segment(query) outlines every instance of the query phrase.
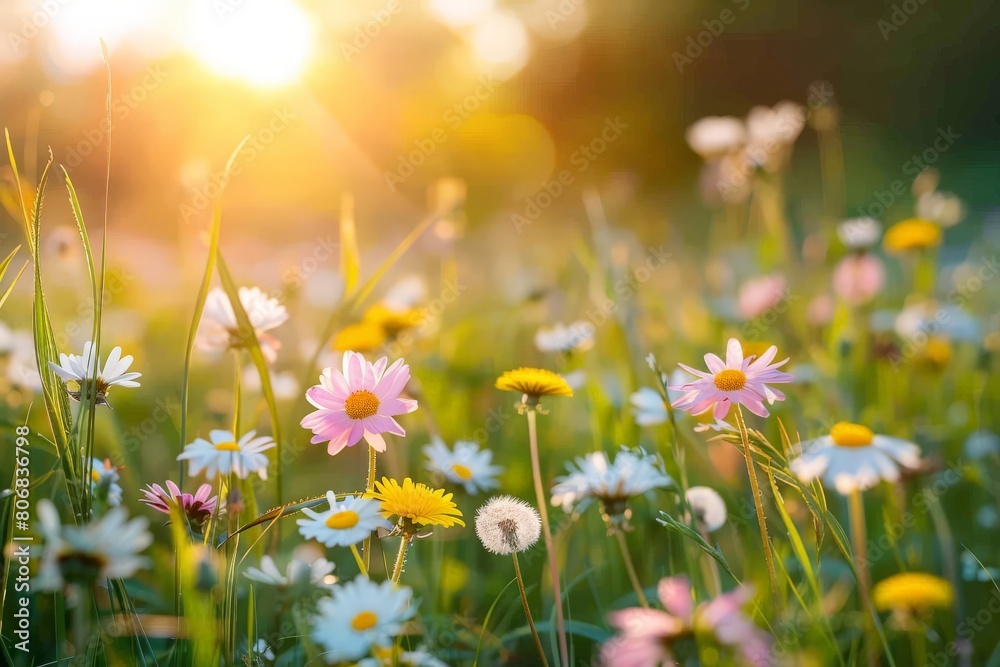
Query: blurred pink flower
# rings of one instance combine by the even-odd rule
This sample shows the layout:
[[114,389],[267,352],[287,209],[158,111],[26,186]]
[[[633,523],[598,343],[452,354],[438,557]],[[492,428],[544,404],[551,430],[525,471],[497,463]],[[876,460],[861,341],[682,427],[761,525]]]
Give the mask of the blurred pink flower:
[[885,274],[882,262],[878,257],[868,253],[853,253],[841,260],[835,268],[833,275],[833,283],[834,291],[840,299],[852,305],[861,305],[870,301],[879,293],[885,283]]
[[834,301],[830,294],[824,292],[818,295],[809,303],[806,313],[806,319],[809,325],[817,327],[821,327],[827,325],[832,320],[834,312]]
[[784,276],[777,274],[764,276],[748,280],[742,284],[739,290],[737,301],[738,312],[744,319],[751,319],[759,316],[778,305],[786,296],[786,282]]
[[170,515],[172,504],[178,504],[193,525],[198,526],[211,517],[215,511],[218,497],[211,497],[212,488],[211,484],[202,484],[194,494],[182,493],[180,489],[174,482],[166,480],[166,489],[157,484],[147,485],[146,489],[141,490],[145,497],[138,500],[143,503],[158,511]]
[[306,391],[306,398],[317,410],[301,419],[301,425],[313,431],[312,444],[329,441],[328,453],[333,456],[345,448],[357,444],[363,437],[372,448],[380,452],[385,451],[386,445],[382,433],[405,435],[405,431],[392,417],[417,410],[417,401],[399,397],[410,377],[409,366],[399,359],[386,369],[388,360],[385,356],[370,364],[361,354],[349,351],[344,354],[342,372],[332,368],[325,369],[320,377],[320,383]]
[[769,387],[767,383],[786,383],[792,381],[792,376],[776,369],[788,362],[788,358],[775,364],[771,363],[778,351],[775,346],[769,347],[761,357],[744,357],[740,341],[730,337],[727,347],[727,355],[725,363],[715,354],[706,354],[704,358],[710,372],[706,373],[682,364],[677,365],[700,378],[692,382],[669,388],[683,391],[684,395],[672,403],[673,407],[698,415],[714,408],[714,418],[724,419],[733,403],[744,405],[750,412],[766,418],[769,414],[763,403],[765,399],[770,405],[776,400],[785,400],[784,393]]
[[753,598],[752,589],[741,587],[694,607],[690,581],[684,576],[661,579],[657,591],[664,610],[638,608],[623,609],[609,614],[610,622],[620,633],[603,645],[602,656],[606,664],[618,667],[655,667],[664,663],[673,663],[675,659],[671,651],[671,642],[693,634],[699,638],[707,636],[722,645],[738,650],[749,663],[756,666],[770,665],[770,635],[757,627],[741,608]]

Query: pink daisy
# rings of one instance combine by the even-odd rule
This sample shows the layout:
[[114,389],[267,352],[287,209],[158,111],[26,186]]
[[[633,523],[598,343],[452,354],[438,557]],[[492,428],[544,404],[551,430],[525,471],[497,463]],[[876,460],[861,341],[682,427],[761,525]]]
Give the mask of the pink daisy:
[[619,634],[604,644],[601,653],[605,664],[620,667],[655,667],[662,664],[673,664],[675,659],[671,649],[672,642],[694,635],[698,640],[707,639],[740,652],[748,663],[756,666],[771,665],[770,636],[755,625],[742,609],[752,598],[752,590],[741,587],[694,607],[690,583],[685,576],[661,579],[656,590],[664,609],[629,608],[612,612],[609,616],[610,623],[619,630]]
[[731,337],[728,342],[726,362],[713,354],[705,354],[705,360],[710,372],[706,373],[682,364],[677,365],[700,378],[692,382],[669,388],[683,392],[683,396],[672,403],[673,407],[695,414],[701,414],[714,407],[714,418],[724,420],[733,403],[744,405],[750,412],[766,418],[769,414],[763,403],[765,399],[770,405],[776,400],[785,400],[784,393],[769,387],[767,383],[786,383],[792,381],[793,376],[775,369],[787,363],[788,359],[771,364],[777,352],[775,345],[768,348],[761,357],[744,357],[740,341]]
[[394,416],[412,412],[417,409],[417,401],[399,397],[410,377],[409,367],[400,359],[387,368],[387,356],[370,363],[360,354],[348,351],[343,356],[343,372],[327,367],[320,377],[320,383],[306,391],[306,398],[318,410],[302,418],[301,425],[313,431],[312,443],[328,442],[328,453],[333,456],[345,448],[357,444],[363,437],[374,450],[382,453],[387,448],[382,433],[405,435],[404,429],[395,421]]
[[169,515],[173,504],[177,503],[185,513],[192,525],[199,526],[211,517],[215,511],[218,497],[211,497],[212,486],[208,484],[202,484],[194,494],[182,493],[180,489],[174,482],[166,480],[166,490],[158,484],[147,485],[146,489],[140,491],[146,496],[138,501],[144,503],[158,511]]

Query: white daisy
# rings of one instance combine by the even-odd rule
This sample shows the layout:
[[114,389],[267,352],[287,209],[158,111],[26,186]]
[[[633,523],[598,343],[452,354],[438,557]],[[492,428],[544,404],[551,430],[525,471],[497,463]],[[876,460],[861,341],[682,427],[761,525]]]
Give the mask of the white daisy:
[[107,578],[129,577],[147,564],[148,559],[139,555],[152,541],[152,536],[147,529],[148,521],[144,516],[128,520],[126,509],[116,506],[99,518],[81,526],[61,525],[55,505],[47,498],[37,504],[37,513],[45,545],[38,574],[34,581],[36,589],[59,591],[67,584],[93,585]]
[[700,423],[695,426],[693,430],[696,432],[706,432],[710,430],[716,432],[730,431],[734,432],[738,431],[738,429],[725,420],[716,417],[712,423]]
[[119,483],[120,477],[117,467],[113,466],[110,460],[102,461],[96,458],[91,458],[92,496],[104,502],[109,506],[116,506],[121,504],[123,491]]
[[256,430],[249,431],[237,440],[229,430],[211,430],[209,440],[199,438],[187,445],[177,460],[190,460],[190,476],[197,476],[203,469],[208,480],[214,479],[218,474],[235,473],[238,478],[245,479],[254,471],[262,479],[267,479],[268,456],[262,452],[277,446],[269,436],[256,437]]
[[310,563],[294,557],[290,560],[284,574],[279,571],[273,559],[265,554],[261,559],[260,568],[249,567],[244,574],[248,579],[276,587],[285,588],[292,586],[314,586],[331,589],[337,579],[330,574],[334,571],[335,564],[323,558],[318,558]]
[[84,347],[83,356],[60,354],[60,365],[49,362],[50,369],[66,382],[76,382],[78,389],[69,391],[70,396],[76,400],[80,400],[81,392],[92,380],[96,384],[97,404],[108,404],[106,397],[112,386],[137,387],[141,385],[134,380],[142,375],[137,372],[126,372],[134,359],[131,355],[122,357],[122,348],[114,347],[102,369],[98,360],[94,359],[95,348],[89,340]]
[[920,451],[918,445],[893,437],[875,434],[866,426],[840,421],[832,427],[829,435],[802,443],[802,454],[790,462],[790,469],[806,484],[820,477],[826,485],[832,486],[843,495],[873,487],[883,480],[893,482],[900,478],[900,467],[914,469],[920,466]]
[[297,520],[299,531],[306,539],[314,539],[328,547],[354,545],[366,538],[379,527],[390,531],[394,525],[381,515],[381,503],[376,500],[353,496],[349,496],[338,502],[333,491],[328,491],[326,497],[330,508],[321,512],[305,508],[301,511],[309,518]]
[[494,554],[507,555],[524,551],[536,543],[540,535],[541,523],[538,511],[527,502],[511,496],[493,496],[477,512],[475,522],[476,535],[486,549]]
[[727,517],[727,510],[724,500],[714,489],[704,486],[695,486],[688,489],[685,495],[686,501],[694,516],[697,525],[702,527],[708,532],[714,532],[725,524]]
[[536,332],[534,339],[536,347],[542,352],[548,353],[550,352],[567,354],[584,352],[592,347],[594,343],[595,326],[589,321],[577,321],[567,325],[560,323],[543,327]]
[[480,449],[479,443],[472,441],[457,441],[452,451],[440,438],[434,437],[432,443],[422,448],[427,460],[426,468],[445,477],[450,482],[462,485],[467,493],[474,494],[484,490],[497,488],[499,484],[496,477],[504,471],[502,466],[492,465],[493,453],[490,449]]
[[377,584],[360,575],[353,580],[334,589],[332,597],[321,599],[317,606],[317,614],[312,621],[314,641],[324,649],[323,656],[328,663],[356,660],[369,655],[373,647],[389,647],[394,637],[402,631],[404,622],[414,615],[415,607],[412,603],[412,589],[405,586],[398,586],[387,580]]
[[631,498],[646,493],[652,489],[670,486],[674,482],[665,472],[656,456],[649,455],[640,449],[632,451],[624,447],[619,451],[612,464],[605,452],[593,452],[566,465],[570,474],[557,478],[552,491],[552,505],[563,507],[564,511],[581,510],[594,498],[600,500],[607,514],[616,518],[626,512],[626,502]]
[[878,242],[882,234],[882,225],[873,217],[859,217],[844,220],[837,228],[837,234],[843,244],[850,249],[860,249],[872,246]]
[[[214,288],[207,296],[202,319],[195,342],[199,349],[211,352],[223,352],[229,349],[242,346],[246,337],[241,331],[226,291],[220,288]],[[269,363],[273,363],[280,348],[280,341],[266,333],[284,323],[289,317],[286,308],[275,298],[270,297],[258,287],[241,287],[238,291],[240,301],[252,325],[262,352]]]

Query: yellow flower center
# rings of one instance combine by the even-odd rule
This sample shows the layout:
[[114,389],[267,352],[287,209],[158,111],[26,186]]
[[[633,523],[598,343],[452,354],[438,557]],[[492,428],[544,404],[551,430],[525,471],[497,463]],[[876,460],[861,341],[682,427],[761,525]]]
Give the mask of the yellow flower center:
[[468,480],[472,478],[473,472],[467,467],[461,464],[456,463],[451,466],[453,471],[460,479],[464,480]]
[[716,374],[714,378],[714,384],[719,390],[729,392],[736,391],[744,387],[748,378],[742,371],[733,369],[726,369]]
[[98,469],[92,469],[91,473],[92,475],[92,479],[94,483],[99,483],[101,479],[101,475]]
[[874,435],[872,430],[862,425],[846,422],[839,422],[831,428],[830,435],[837,446],[844,447],[860,447],[869,446],[872,442]]
[[359,517],[356,512],[349,510],[345,510],[332,514],[326,519],[325,524],[328,528],[335,529],[346,529],[353,528],[359,522]]
[[368,390],[360,390],[353,393],[346,399],[345,406],[345,412],[349,418],[357,420],[363,419],[377,414],[380,402],[377,396]]
[[353,629],[360,632],[374,627],[378,623],[378,618],[376,614],[370,611],[362,611],[354,617],[351,623]]
[[218,451],[240,451],[239,445],[234,441],[228,441],[215,444],[215,449]]

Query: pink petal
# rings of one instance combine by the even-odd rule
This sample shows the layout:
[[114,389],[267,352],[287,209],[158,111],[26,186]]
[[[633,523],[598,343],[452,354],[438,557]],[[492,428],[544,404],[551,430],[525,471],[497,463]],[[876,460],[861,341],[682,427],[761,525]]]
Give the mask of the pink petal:
[[677,576],[662,579],[658,584],[657,591],[660,599],[667,611],[680,618],[690,620],[693,614],[693,602],[691,584],[685,576]]
[[743,352],[739,341],[735,338],[730,338],[727,345],[727,350],[726,365],[728,368],[735,369],[741,368],[743,360]]
[[364,437],[368,444],[377,452],[384,452],[386,449],[386,444],[384,439],[380,434],[367,431],[364,432]]

